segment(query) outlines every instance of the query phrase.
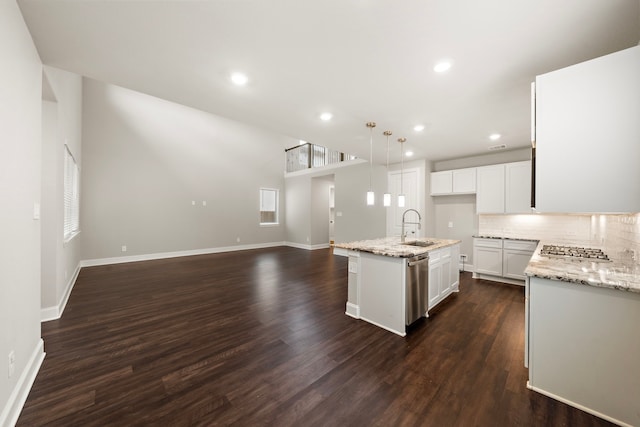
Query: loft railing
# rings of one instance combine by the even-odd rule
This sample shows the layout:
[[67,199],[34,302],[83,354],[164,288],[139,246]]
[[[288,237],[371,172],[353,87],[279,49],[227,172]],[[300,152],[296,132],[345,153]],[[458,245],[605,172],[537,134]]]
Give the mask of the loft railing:
[[325,147],[309,143],[305,143],[285,150],[286,164],[286,172],[294,172],[307,169],[324,166],[341,162],[348,160],[352,160],[356,158],[355,156],[343,153],[335,150],[331,150]]

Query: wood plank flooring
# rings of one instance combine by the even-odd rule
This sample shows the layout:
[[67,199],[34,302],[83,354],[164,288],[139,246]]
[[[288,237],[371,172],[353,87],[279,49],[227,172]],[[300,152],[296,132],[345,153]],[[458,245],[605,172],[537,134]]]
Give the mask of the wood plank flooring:
[[416,321],[405,339],[344,315],[347,292],[347,260],[326,250],[309,251],[284,247],[87,268],[83,268],[61,319],[41,325],[47,355],[19,419],[18,426],[202,426],[223,425],[256,426],[604,426],[610,423],[526,389],[527,372],[523,366],[524,306],[522,287],[471,279],[470,273],[463,273],[459,291],[434,310],[430,318]]

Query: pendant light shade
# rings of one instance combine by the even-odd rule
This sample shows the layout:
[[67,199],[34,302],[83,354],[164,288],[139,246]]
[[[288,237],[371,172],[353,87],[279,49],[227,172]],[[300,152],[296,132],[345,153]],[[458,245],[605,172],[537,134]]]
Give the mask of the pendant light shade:
[[375,195],[373,191],[372,181],[372,177],[373,173],[372,172],[373,150],[372,145],[373,147],[373,129],[377,124],[374,122],[367,122],[366,125],[370,130],[370,177],[369,190],[367,193],[367,205],[372,207],[375,203]]
[[[391,194],[389,193],[388,186],[388,181],[387,184],[387,191],[383,196],[383,204],[386,208],[391,206]],[[393,134],[392,133],[391,131],[386,131],[383,133],[387,138],[387,172],[389,168],[389,136]]]
[[403,144],[406,140],[406,138],[399,138],[398,141],[400,144],[401,150],[401,168],[400,189],[400,193],[398,196],[398,206],[401,207],[405,207],[406,199],[405,201],[405,196],[403,190],[403,163],[404,155]]

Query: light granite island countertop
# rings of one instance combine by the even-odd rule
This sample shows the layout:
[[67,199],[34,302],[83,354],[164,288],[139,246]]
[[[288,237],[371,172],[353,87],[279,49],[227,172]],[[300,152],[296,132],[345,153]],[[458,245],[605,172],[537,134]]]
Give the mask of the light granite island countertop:
[[525,271],[527,276],[525,292],[525,364],[529,369],[528,388],[619,425],[640,426],[640,413],[637,406],[640,401],[640,281],[640,265],[633,250],[623,248],[617,251],[610,248],[602,248],[611,261],[597,261],[566,257],[557,258],[540,254],[544,240],[538,246]]
[[399,237],[384,238],[334,244],[334,255],[348,256],[348,291],[345,315],[365,321],[401,336],[406,336],[406,327],[421,317],[428,317],[428,311],[451,294],[459,290],[459,269],[458,262],[460,247],[460,240],[428,238],[411,238],[402,243]]

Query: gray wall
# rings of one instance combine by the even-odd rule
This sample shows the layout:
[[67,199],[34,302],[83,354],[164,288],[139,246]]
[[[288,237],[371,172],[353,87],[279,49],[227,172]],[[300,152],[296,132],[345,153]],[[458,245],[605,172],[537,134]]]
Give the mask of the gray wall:
[[[352,166],[335,169],[334,173],[335,179],[335,209],[336,213],[335,224],[335,242],[338,243],[384,237],[386,233],[386,209],[382,205],[381,196],[384,190],[381,184],[386,182],[387,176],[387,169],[382,166],[374,165],[373,171],[374,181],[374,190],[377,196],[377,204],[373,206],[366,206],[366,193],[369,187],[369,172],[370,168],[368,163],[361,163]],[[375,183],[381,183],[376,187]]]
[[[34,219],[34,204],[40,203],[41,183],[41,118],[42,96],[42,66],[37,52],[15,1],[1,1],[0,6],[0,101],[0,196],[2,203],[0,218],[2,230],[0,241],[0,425],[12,425],[18,414],[20,400],[18,394],[21,387],[30,385],[19,380],[28,381],[28,370],[34,370],[43,353],[40,344],[40,221]],[[13,351],[15,355],[15,369],[12,376],[8,378],[9,367],[8,354]]]
[[318,177],[311,179],[311,245],[329,245],[329,210],[330,190],[334,185],[334,175]]
[[[97,259],[124,256],[282,242],[285,238],[286,209],[284,205],[283,150],[298,141],[250,126],[136,92],[84,78],[83,97],[83,154],[81,216],[83,259]],[[280,226],[264,227],[259,225],[259,187],[280,189]],[[120,251],[123,245],[127,245],[127,253]]]
[[307,174],[298,176],[288,177],[285,181],[286,230],[286,241],[295,245],[310,245],[311,241],[311,177]]
[[50,89],[56,102],[43,100],[42,118],[43,122],[42,139],[42,199],[41,206],[42,228],[42,289],[41,302],[44,316],[56,317],[70,288],[81,259],[79,234],[65,244],[63,237],[64,206],[63,199],[64,145],[68,145],[81,171],[82,169],[81,134],[82,98],[82,80],[80,76],[50,67],[44,67],[44,78]]

